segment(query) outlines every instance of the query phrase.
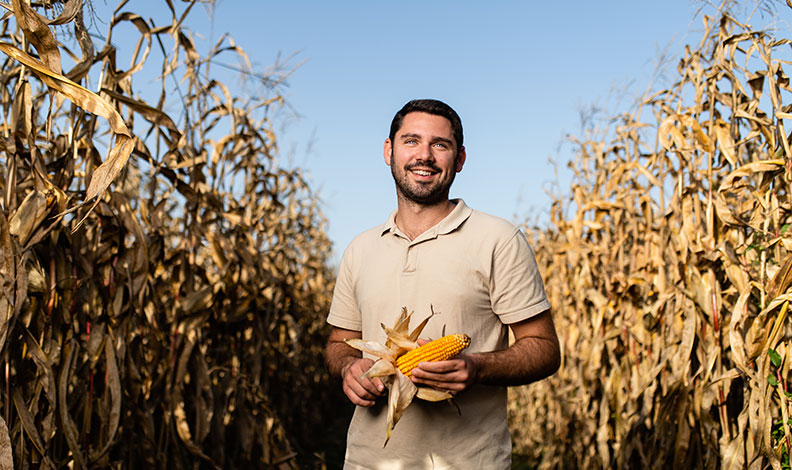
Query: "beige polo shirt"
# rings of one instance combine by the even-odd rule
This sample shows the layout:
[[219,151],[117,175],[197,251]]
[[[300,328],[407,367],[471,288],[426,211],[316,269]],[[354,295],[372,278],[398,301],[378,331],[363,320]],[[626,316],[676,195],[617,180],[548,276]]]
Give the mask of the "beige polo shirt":
[[[467,333],[473,341],[466,352],[481,352],[505,349],[508,345],[508,325],[529,318],[550,308],[532,250],[522,232],[508,221],[471,209],[459,198],[454,210],[435,226],[412,241],[395,226],[395,210],[385,224],[362,233],[352,241],[343,255],[328,320],[333,326],[362,332],[363,339],[386,341],[380,323],[392,326],[403,306],[414,313],[411,328],[430,315],[430,306],[439,313],[429,321],[421,337],[434,340],[444,334]],[[448,402],[429,403],[416,398],[395,427],[388,445],[384,448],[387,412],[384,398],[371,408],[357,407],[348,431],[345,469],[506,469],[510,468],[511,444],[507,426],[506,388],[478,385],[455,398],[462,415]]]

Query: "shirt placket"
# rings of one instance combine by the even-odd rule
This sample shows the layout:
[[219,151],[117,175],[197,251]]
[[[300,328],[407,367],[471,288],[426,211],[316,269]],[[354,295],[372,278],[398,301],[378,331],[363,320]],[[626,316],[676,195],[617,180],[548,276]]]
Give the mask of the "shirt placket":
[[417,245],[410,243],[412,244],[408,244],[405,250],[402,274],[406,275],[410,275],[414,273],[416,269],[417,265],[417,255],[418,249]]
[[[406,242],[404,248],[402,269],[400,274],[399,285],[399,291],[400,305],[405,306],[411,311],[417,307],[415,305],[416,299],[420,297],[421,283],[421,278],[418,271],[418,263],[420,259],[421,250],[426,249],[426,244],[437,237],[436,230],[432,230],[423,234],[414,240],[410,241],[404,237]],[[423,290],[427,287],[423,285]]]

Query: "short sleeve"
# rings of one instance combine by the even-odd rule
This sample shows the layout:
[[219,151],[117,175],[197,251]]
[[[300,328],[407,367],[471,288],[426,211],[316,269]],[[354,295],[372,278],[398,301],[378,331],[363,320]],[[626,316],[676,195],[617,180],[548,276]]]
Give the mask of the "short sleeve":
[[510,237],[504,241],[502,246],[497,247],[493,257],[490,281],[490,296],[492,309],[504,324],[511,324],[524,320],[540,313],[550,308],[533,251],[524,235],[519,229],[515,228]]
[[353,252],[350,246],[343,254],[340,265],[327,322],[332,325],[341,328],[349,330],[358,331],[362,331],[362,316],[359,309],[355,291],[354,266],[355,262]]

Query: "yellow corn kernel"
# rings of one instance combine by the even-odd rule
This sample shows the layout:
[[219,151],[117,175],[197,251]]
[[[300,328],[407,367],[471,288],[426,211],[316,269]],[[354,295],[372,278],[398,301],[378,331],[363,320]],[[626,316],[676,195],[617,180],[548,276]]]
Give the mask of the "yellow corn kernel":
[[402,355],[396,361],[396,367],[404,374],[410,378],[412,369],[416,367],[418,363],[423,362],[443,361],[451,358],[455,356],[470,345],[471,339],[465,334],[455,334],[445,336],[436,340],[432,341]]

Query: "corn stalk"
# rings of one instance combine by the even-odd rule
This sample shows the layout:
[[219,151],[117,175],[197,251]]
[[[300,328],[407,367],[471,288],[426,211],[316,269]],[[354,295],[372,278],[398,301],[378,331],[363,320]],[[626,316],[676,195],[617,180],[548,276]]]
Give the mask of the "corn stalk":
[[[91,4],[76,0],[31,4],[13,0],[9,16],[0,22],[0,46],[5,58],[0,75],[0,99],[4,112],[0,147],[2,193],[0,217],[0,419],[0,468],[76,468],[293,468],[323,464],[322,440],[313,430],[332,414],[326,407],[327,376],[321,362],[325,313],[333,284],[326,260],[330,247],[318,201],[300,170],[280,166],[271,117],[281,104],[278,73],[266,75],[253,71],[243,50],[226,35],[201,54],[186,20],[196,3],[165,1],[142,17],[122,2],[106,23],[105,44],[95,47],[85,24],[94,13]],[[223,83],[232,76],[215,73],[213,63],[239,61],[253,93]],[[143,93],[132,82],[142,76]]]

